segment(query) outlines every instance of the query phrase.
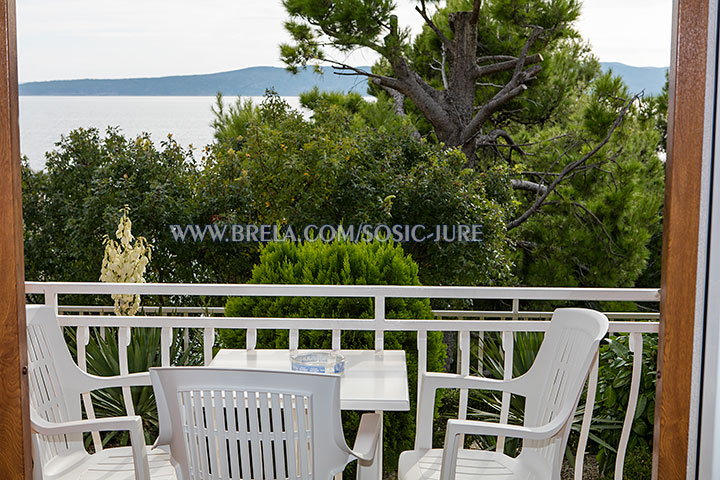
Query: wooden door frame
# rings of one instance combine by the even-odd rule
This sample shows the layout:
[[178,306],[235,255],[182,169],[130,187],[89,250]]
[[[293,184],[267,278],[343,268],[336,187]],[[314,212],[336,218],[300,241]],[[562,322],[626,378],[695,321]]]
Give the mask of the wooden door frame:
[[[714,110],[708,102],[714,102],[715,77],[713,61],[708,54],[709,30],[710,0],[675,0],[673,10],[673,25],[668,114],[668,132],[661,286],[660,325],[653,461],[653,478],[662,480],[696,478],[699,395],[697,383],[700,376],[704,313],[699,298],[705,295],[704,287],[709,216],[707,212],[710,150],[706,148],[711,132],[707,127],[708,118],[712,123]],[[708,77],[713,83],[706,86]]]
[[[705,90],[709,0],[675,0],[669,110],[662,276],[660,347],[658,362],[661,375],[658,382],[655,430],[654,477],[663,480],[686,478],[691,415],[690,407],[696,296],[696,286],[702,181],[703,141],[706,100]],[[0,0],[0,145],[0,284],[0,388],[0,478],[31,478],[31,455],[27,389],[24,305],[24,278],[22,232],[20,156],[19,141],[15,0]]]
[[27,364],[25,322],[24,257],[23,253],[21,175],[19,137],[15,0],[0,0],[0,74],[0,380],[0,449],[0,478],[14,479],[31,478],[31,450],[27,379]]

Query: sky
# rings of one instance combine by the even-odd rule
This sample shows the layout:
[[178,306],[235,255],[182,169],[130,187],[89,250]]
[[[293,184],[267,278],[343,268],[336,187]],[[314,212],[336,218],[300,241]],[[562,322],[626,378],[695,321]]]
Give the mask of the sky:
[[[148,77],[220,72],[253,66],[281,66],[278,44],[289,39],[282,26],[287,16],[279,0],[17,0],[19,82],[61,79]],[[586,0],[577,27],[601,61],[623,63],[638,66],[669,66],[672,0]],[[397,0],[399,22],[418,32],[423,21],[414,10],[413,0]],[[356,51],[350,57],[337,55],[337,59],[356,65],[371,65],[376,57],[372,52]]]

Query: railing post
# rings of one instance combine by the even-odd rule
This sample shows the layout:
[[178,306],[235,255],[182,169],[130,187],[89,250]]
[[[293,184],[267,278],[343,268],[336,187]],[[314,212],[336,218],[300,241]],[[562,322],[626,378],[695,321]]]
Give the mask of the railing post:
[[[78,367],[83,371],[87,372],[87,366],[86,347],[89,343],[90,337],[90,332],[89,327],[85,326],[77,327],[76,342]],[[90,392],[84,392],[81,396],[88,420],[95,418],[94,406],[93,406]],[[93,445],[96,451],[100,451],[103,449],[101,437],[99,432],[93,431],[91,435],[93,441]]]
[[[129,370],[127,349],[130,344],[131,338],[131,331],[130,327],[119,327],[118,332],[118,350],[120,375],[129,375]],[[135,415],[134,406],[132,399],[131,391],[130,387],[122,387],[122,393],[126,408],[126,412],[129,417]]]
[[[502,346],[504,353],[504,365],[503,380],[509,380],[513,378],[514,348],[514,336],[513,332],[504,332],[502,334]],[[511,397],[511,393],[503,392],[502,395],[500,419],[500,424],[507,424],[508,422]],[[512,320],[517,320],[519,317],[519,299],[515,298],[512,302]],[[500,436],[497,440],[496,452],[504,452],[505,437]]]
[[161,327],[161,365],[164,367],[170,367],[170,351],[172,343],[173,333],[172,327]]
[[614,478],[617,480],[622,480],[626,450],[636,410],[639,394],[640,379],[642,370],[643,342],[643,337],[642,333],[634,333],[629,334],[629,347],[631,352],[633,352],[633,366],[631,384],[628,402],[628,407],[625,418],[622,432],[617,452]]
[[417,386],[417,403],[419,406],[423,374],[427,371],[427,331],[423,330],[417,332],[418,361]]
[[598,379],[599,357],[599,351],[596,355],[588,377],[588,383],[585,407],[580,435],[576,455],[574,475],[575,480],[582,480],[583,469],[585,452],[591,424],[596,396],[596,391]]
[[[503,379],[508,380],[512,379],[513,375],[514,338],[513,332],[502,332],[502,345],[504,352],[504,368]],[[508,422],[511,397],[511,394],[507,392],[502,392],[502,398],[500,420],[500,424],[507,424]],[[504,447],[505,437],[499,436],[497,441],[496,452],[504,452]]]
[[376,352],[384,351],[384,334],[385,312],[385,296],[379,294],[375,296],[374,314],[375,312],[375,348]]
[[246,333],[246,349],[251,351],[256,349],[257,339],[257,328],[247,328]]
[[297,350],[299,345],[299,333],[298,329],[290,329],[289,334],[289,349],[292,351]]
[[213,356],[213,349],[215,337],[215,329],[212,327],[208,327],[203,329],[204,357],[204,364],[205,366],[209,365],[212,360]]
[[341,331],[336,329],[335,328],[332,332],[332,350],[335,351],[339,351],[341,347]]
[[[469,370],[470,364],[470,335],[469,331],[460,331],[459,334],[458,348],[459,356],[459,373],[464,376],[468,376],[470,374]],[[465,420],[467,417],[468,399],[468,389],[461,389],[460,392],[458,416],[459,420]],[[461,435],[459,439],[459,444],[464,446],[464,440],[465,436]]]

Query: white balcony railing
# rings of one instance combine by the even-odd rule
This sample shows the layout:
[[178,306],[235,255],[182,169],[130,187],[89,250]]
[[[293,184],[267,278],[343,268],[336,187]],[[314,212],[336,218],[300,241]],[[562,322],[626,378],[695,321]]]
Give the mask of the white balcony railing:
[[[201,329],[205,365],[211,361],[216,340],[215,329],[246,329],[247,349],[255,349],[258,328],[288,330],[290,349],[297,348],[300,330],[332,330],[332,348],[341,348],[341,331],[375,331],[375,349],[383,350],[385,331],[417,331],[418,365],[418,379],[427,367],[427,333],[433,331],[457,333],[457,374],[470,374],[471,348],[471,332],[481,337],[489,332],[500,332],[504,358],[504,375],[506,379],[512,377],[514,334],[518,332],[543,332],[549,324],[550,311],[525,311],[521,309],[523,302],[637,302],[648,306],[648,313],[624,313],[604,312],[611,319],[609,333],[629,333],[629,344],[633,357],[630,394],[617,452],[614,477],[621,480],[626,451],[638,400],[643,358],[643,335],[658,334],[658,314],[651,311],[659,301],[659,291],[655,289],[514,288],[490,287],[360,286],[271,285],[55,283],[26,282],[26,293],[43,295],[45,303],[57,307],[60,325],[77,329],[78,366],[87,369],[86,346],[90,339],[90,328],[117,328],[120,374],[128,374],[127,348],[130,343],[132,328],[161,328],[161,359],[163,367],[170,365],[170,352],[174,329],[185,329],[185,341],[187,346],[189,329]],[[145,305],[141,316],[115,316],[112,306],[97,307],[58,303],[59,295],[108,295],[113,293],[183,297],[278,296],[305,297],[360,297],[373,299],[375,315],[372,319],[225,317],[223,307],[174,307]],[[473,299],[502,300],[511,302],[512,308],[506,311],[483,311],[449,310],[434,311],[436,319],[386,319],[385,304],[387,298]],[[575,463],[575,480],[582,479],[583,461],[592,419],[598,376],[597,361],[588,380],[587,397]],[[500,420],[506,422],[510,412],[510,395],[502,397]],[[465,391],[460,393],[459,415],[464,418],[467,413],[468,395]],[[135,414],[129,388],[124,388],[123,395],[129,415]],[[83,400],[87,415],[92,419],[94,411],[88,394]],[[94,438],[96,448],[102,448],[97,434]],[[482,350],[476,355],[482,362]]]

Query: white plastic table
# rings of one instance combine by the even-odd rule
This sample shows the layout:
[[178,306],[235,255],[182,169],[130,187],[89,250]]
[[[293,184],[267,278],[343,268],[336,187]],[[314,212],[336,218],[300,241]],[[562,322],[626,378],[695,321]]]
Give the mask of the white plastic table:
[[[408,411],[410,407],[405,351],[399,350],[386,350],[379,352],[371,350],[340,350],[345,357],[345,370],[341,378],[340,395],[341,410],[350,410],[374,411],[380,414],[384,411]],[[256,368],[274,370],[291,370],[289,350],[269,349],[244,350],[236,349],[221,349],[210,363],[210,367],[233,368]],[[382,478],[382,438],[378,443],[378,449],[372,467],[358,466],[358,479],[370,479],[374,480]]]

